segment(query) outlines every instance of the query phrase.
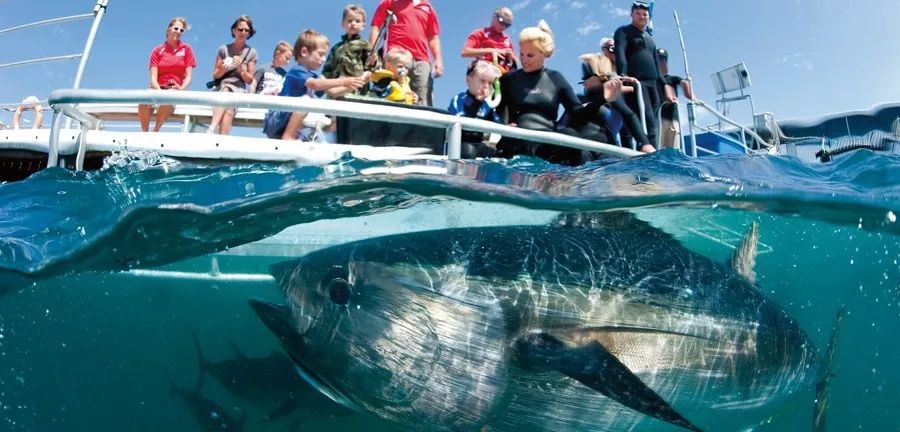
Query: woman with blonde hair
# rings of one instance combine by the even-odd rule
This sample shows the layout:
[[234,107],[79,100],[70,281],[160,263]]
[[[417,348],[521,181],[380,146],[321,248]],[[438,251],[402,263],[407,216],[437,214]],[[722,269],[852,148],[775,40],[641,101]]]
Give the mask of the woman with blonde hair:
[[616,138],[623,126],[637,139],[639,151],[650,153],[655,151],[648,137],[644,132],[638,115],[631,110],[622,98],[623,88],[622,79],[616,75],[611,59],[601,54],[586,54],[579,57],[582,63],[582,83],[584,87],[584,104],[575,110],[563,123],[577,131],[580,137],[606,143],[613,144],[618,142]]
[[[150,88],[160,90],[184,90],[190,85],[192,78],[192,71],[197,66],[191,46],[181,41],[183,34],[189,27],[187,20],[182,17],[174,17],[169,23],[166,32],[166,41],[152,50],[150,55],[149,66]],[[174,105],[162,105],[157,108],[156,121],[154,131],[158,131],[174,111]],[[148,131],[152,108],[151,105],[143,104],[138,106],[138,116],[142,131]]]
[[[520,68],[501,77],[501,103],[497,110],[504,113],[508,124],[531,130],[563,132],[568,134],[573,133],[565,128],[559,128],[557,122],[560,105],[568,113],[580,104],[572,88],[560,72],[545,68],[545,61],[553,54],[555,47],[553,35],[547,23],[541,20],[537,26],[525,28],[519,35]],[[505,138],[498,143],[498,151],[500,156],[509,158],[518,155],[531,155],[540,157],[550,162],[568,165],[577,165],[583,162],[582,151],[553,145],[541,144],[520,140]]]

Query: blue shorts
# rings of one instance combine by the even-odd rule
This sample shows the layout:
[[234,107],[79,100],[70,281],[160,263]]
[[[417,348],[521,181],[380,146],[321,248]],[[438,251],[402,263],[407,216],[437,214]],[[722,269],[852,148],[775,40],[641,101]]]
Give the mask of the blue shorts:
[[275,111],[269,110],[264,118],[263,131],[268,138],[275,139],[281,139],[292,112],[288,111]]

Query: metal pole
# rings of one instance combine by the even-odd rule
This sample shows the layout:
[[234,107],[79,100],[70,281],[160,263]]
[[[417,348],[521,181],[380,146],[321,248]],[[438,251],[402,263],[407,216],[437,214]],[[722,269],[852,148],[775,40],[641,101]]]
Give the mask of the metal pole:
[[93,13],[83,14],[65,17],[59,17],[31,23],[0,30],[0,34],[46,25],[53,24],[58,24],[70,21],[85,19],[92,17]]
[[[689,65],[686,46],[677,10],[676,9],[673,13],[674,18],[683,56],[685,74],[685,78],[690,83],[692,83],[692,78],[689,69]],[[696,122],[694,107],[693,102],[689,101],[687,105],[688,123],[692,146],[692,157],[697,158],[697,147],[696,138],[694,130],[694,126]]]
[[59,142],[60,128],[62,123],[63,117],[60,110],[54,107],[54,112],[50,134],[49,141],[48,161],[47,166],[48,168],[57,166],[59,159]]
[[[73,89],[79,89],[81,83],[86,65],[88,60],[101,22],[106,10],[108,4],[108,0],[98,0],[94,8],[93,13],[95,17],[93,21],[77,71],[73,85]],[[71,127],[71,119],[67,119],[65,127],[67,129]]]
[[[646,108],[644,104],[642,85],[641,85],[640,81],[635,81],[635,90],[638,103],[639,110],[638,114],[640,118],[644,134],[647,135],[647,124],[645,114]],[[637,138],[634,136],[631,144],[632,150],[636,150],[636,144]]]
[[76,157],[75,168],[76,171],[82,171],[84,163],[86,153],[87,141],[87,136],[89,129],[88,125],[83,124],[81,130],[78,142],[78,148]]
[[461,158],[461,148],[462,128],[461,124],[457,122],[449,126],[447,132],[447,147],[448,145],[447,153],[448,159],[452,160]]

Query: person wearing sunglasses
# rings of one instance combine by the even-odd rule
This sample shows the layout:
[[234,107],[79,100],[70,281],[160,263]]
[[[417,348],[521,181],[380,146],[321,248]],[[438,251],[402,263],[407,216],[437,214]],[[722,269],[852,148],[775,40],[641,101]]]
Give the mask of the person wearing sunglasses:
[[[247,15],[242,15],[235,20],[231,27],[231,34],[234,40],[232,43],[220,46],[217,52],[213,74],[213,81],[207,82],[207,87],[219,92],[246,93],[248,85],[253,82],[258,55],[256,50],[246,43],[255,33],[252,20]],[[215,107],[211,123],[207,132],[215,133],[217,126],[219,134],[229,134],[235,113],[235,109],[227,107]]]
[[[192,79],[192,72],[196,65],[194,54],[191,46],[181,41],[183,34],[188,28],[188,21],[182,17],[177,17],[170,20],[166,33],[166,41],[151,51],[149,65],[150,88],[160,90],[183,90],[189,87]],[[154,132],[158,131],[174,111],[174,105],[162,105],[157,108]],[[148,131],[152,108],[150,104],[143,104],[138,106],[138,116],[142,131]]]
[[493,12],[490,26],[474,30],[468,37],[461,53],[462,57],[478,58],[496,64],[504,73],[517,68],[516,55],[510,37],[505,33],[513,24],[513,12],[507,7],[500,7]]
[[[642,94],[626,94],[625,99],[632,111],[639,112],[638,96],[644,100],[647,134],[653,143],[656,139],[657,131],[656,116],[661,104],[660,94],[664,87],[663,77],[659,70],[659,65],[656,46],[653,38],[647,31],[649,20],[649,4],[644,1],[633,1],[631,8],[631,23],[618,28],[614,34],[615,65],[619,75],[635,78],[640,81],[642,88]],[[630,141],[630,137],[626,133],[625,139]]]

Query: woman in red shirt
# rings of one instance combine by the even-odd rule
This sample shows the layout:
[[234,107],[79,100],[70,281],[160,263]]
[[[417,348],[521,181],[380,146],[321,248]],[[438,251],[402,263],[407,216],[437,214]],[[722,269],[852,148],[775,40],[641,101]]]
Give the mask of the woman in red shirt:
[[[197,66],[191,46],[181,41],[182,36],[188,27],[187,19],[180,17],[171,19],[166,32],[166,42],[153,49],[150,55],[149,71],[151,89],[173,90],[183,90],[190,85],[192,78],[192,71]],[[160,105],[157,110],[154,132],[158,131],[174,110],[174,105]],[[138,106],[138,114],[142,131],[148,131],[152,106],[143,104]]]

